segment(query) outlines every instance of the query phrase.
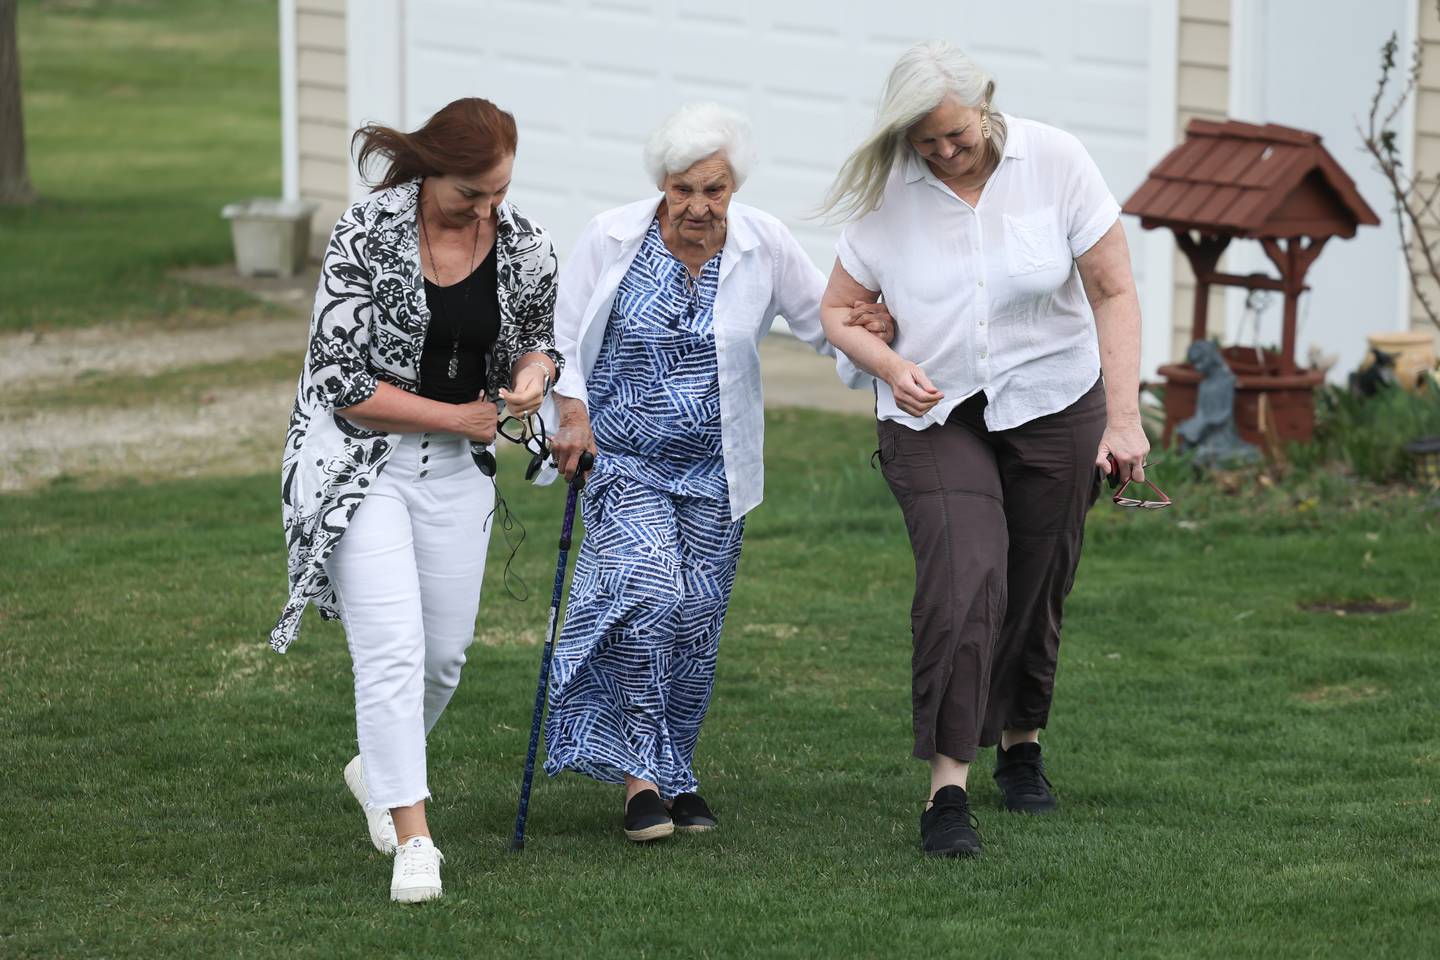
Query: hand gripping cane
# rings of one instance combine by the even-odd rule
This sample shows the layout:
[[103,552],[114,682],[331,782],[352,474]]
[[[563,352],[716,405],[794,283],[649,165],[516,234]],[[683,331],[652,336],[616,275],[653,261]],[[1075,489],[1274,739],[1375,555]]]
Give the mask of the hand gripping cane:
[[552,596],[547,636],[543,649],[529,743],[514,833],[511,846],[512,852],[522,852],[525,842],[525,827],[538,747],[547,695],[548,679],[556,636],[578,493],[584,486],[586,473],[593,464],[593,457],[588,451],[582,453],[573,479],[569,483]]

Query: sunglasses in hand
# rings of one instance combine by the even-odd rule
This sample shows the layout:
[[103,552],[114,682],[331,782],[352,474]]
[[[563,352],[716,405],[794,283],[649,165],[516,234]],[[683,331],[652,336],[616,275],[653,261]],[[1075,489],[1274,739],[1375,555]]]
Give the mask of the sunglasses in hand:
[[[1161,509],[1172,505],[1173,501],[1170,497],[1150,480],[1138,481],[1132,478],[1121,482],[1118,464],[1112,455],[1106,454],[1111,469],[1108,478],[1109,486],[1116,491],[1112,497],[1112,502],[1116,505],[1122,507],[1148,509]],[[1156,495],[1154,499],[1141,499],[1126,495],[1132,486],[1147,487]],[[1142,465],[1142,469],[1149,467],[1148,463]]]

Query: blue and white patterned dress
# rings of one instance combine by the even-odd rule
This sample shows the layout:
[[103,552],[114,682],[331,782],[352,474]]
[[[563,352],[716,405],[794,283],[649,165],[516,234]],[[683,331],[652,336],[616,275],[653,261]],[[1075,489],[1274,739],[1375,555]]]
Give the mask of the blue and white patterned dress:
[[692,757],[713,687],[719,639],[742,545],[743,521],[731,521],[723,459],[713,310],[722,255],[711,258],[695,280],[666,247],[655,220],[618,289],[599,355],[587,384],[591,422],[599,455],[583,496],[585,531],[551,677],[546,769],[552,776],[568,768],[606,782],[623,782],[625,774],[656,782],[665,799],[697,789]]
[[719,385],[713,323],[713,306],[718,284],[721,254],[711,257],[693,282],[687,269],[666,247],[655,220],[617,291],[602,347],[587,385],[592,430],[599,453],[594,475],[618,474],[676,495],[728,500],[721,444]]

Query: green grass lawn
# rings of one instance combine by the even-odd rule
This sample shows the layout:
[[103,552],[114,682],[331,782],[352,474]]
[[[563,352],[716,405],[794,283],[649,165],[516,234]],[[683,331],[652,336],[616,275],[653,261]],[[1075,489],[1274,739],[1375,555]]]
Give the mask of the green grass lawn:
[[0,330],[92,324],[183,316],[189,322],[250,303],[242,294],[179,284],[164,278],[176,266],[222,263],[232,257],[228,224],[218,216],[224,203],[257,195],[278,195],[280,188],[278,37],[276,0],[20,0],[19,23],[23,99],[31,179],[42,200],[35,206],[0,209]]
[[[866,460],[874,428],[856,418],[780,412],[770,415],[768,500],[754,516],[725,635],[716,700],[698,754],[704,789],[725,824],[718,833],[635,850],[619,835],[619,792],[573,777],[537,783],[527,852],[506,853],[524,754],[563,491],[505,488],[530,534],[516,563],[534,595],[516,604],[501,589],[504,548],[496,538],[471,666],[431,745],[432,825],[447,856],[445,900],[406,910],[387,903],[388,863],[373,852],[339,773],[355,749],[349,664],[339,627],[313,620],[290,655],[275,657],[264,642],[285,593],[276,474],[83,489],[74,482],[0,499],[0,791],[9,837],[0,855],[0,957],[681,956],[1426,957],[1440,952],[1439,720],[1440,516],[1431,500],[1365,489],[1324,471],[1276,488],[1233,477],[1211,486],[1163,482],[1181,505],[1152,515],[1097,508],[1070,613],[1047,757],[1064,812],[1046,820],[1003,815],[984,759],[971,779],[987,853],[977,862],[927,862],[915,849],[926,771],[910,757],[908,604],[913,570],[898,509]],[[172,267],[230,257],[223,203],[280,187],[275,0],[21,0],[20,25],[30,163],[41,204],[0,214],[0,330],[114,322],[212,323],[247,301],[165,280]],[[167,399],[191,404],[217,384],[293,377],[293,359],[262,358],[228,367],[185,366],[155,377],[100,374],[58,391],[12,397],[0,413],[41,406],[58,413]],[[1320,615],[1298,605],[1332,598],[1409,600],[1411,608],[1388,616]]]
[[[908,605],[912,566],[898,510],[865,460],[874,432],[862,419],[780,411],[770,418],[768,500],[753,516],[724,640],[716,700],[699,749],[698,772],[724,824],[719,832],[636,850],[620,836],[618,791],[573,776],[537,783],[527,852],[506,852],[527,733],[562,492],[510,486],[507,492],[530,534],[517,562],[534,595],[522,605],[503,596],[498,540],[466,679],[431,742],[432,823],[447,858],[445,900],[409,910],[387,903],[388,863],[372,851],[339,773],[355,748],[348,659],[336,625],[312,622],[288,656],[269,654],[263,638],[284,596],[276,475],[0,497],[0,794],[11,837],[0,856],[0,956],[887,956],[1433,957],[1440,942],[1440,817],[1434,804],[1440,761],[1436,511],[1416,497],[1388,497],[1358,509],[1344,497],[1270,499],[1262,508],[1177,487],[1178,508],[1149,515],[1098,507],[1070,607],[1048,755],[1064,811],[1044,820],[1002,814],[985,758],[971,780],[986,851],[977,862],[927,862],[916,849],[925,767],[910,758]],[[1306,613],[1297,603],[1335,597],[1408,599],[1412,608],[1386,617]]]

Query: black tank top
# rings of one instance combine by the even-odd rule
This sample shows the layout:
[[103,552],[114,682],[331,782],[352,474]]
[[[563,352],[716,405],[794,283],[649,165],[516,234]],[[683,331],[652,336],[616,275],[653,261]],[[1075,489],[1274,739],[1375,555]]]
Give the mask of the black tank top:
[[[486,383],[486,358],[498,336],[500,325],[497,285],[496,253],[493,246],[486,258],[467,278],[449,286],[439,286],[425,279],[425,294],[431,317],[419,365],[419,395],[449,404],[471,402],[478,398]],[[454,378],[448,376],[453,351],[457,361]],[[453,350],[458,333],[458,351]]]

